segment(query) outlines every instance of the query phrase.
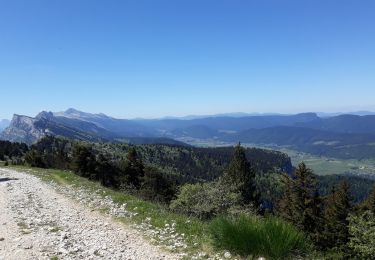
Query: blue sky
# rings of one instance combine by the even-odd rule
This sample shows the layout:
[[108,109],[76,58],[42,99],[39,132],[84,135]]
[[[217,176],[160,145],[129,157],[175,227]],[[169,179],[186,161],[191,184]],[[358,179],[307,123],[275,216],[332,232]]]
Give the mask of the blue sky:
[[101,112],[121,118],[172,116],[229,112],[269,112],[290,113],[308,111],[326,111],[375,110],[375,1],[341,0],[274,0],[243,1],[231,0],[152,0],[116,1],[74,0],[38,1],[0,0],[0,85],[1,95],[0,118],[10,118],[13,113],[33,115],[42,110],[60,111],[70,107],[90,112]]

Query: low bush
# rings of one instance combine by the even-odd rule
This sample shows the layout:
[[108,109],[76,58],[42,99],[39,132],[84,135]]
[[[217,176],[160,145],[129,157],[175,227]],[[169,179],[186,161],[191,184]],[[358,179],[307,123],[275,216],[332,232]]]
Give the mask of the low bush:
[[209,228],[212,238],[214,246],[221,249],[225,249],[244,256],[252,255],[253,256],[262,256],[273,259],[284,259],[302,253],[306,247],[305,236],[293,226],[277,218],[273,217],[263,219],[258,217],[242,215],[236,218],[224,217],[218,217],[211,222]]
[[170,207],[173,211],[206,220],[221,214],[226,214],[232,208],[234,208],[239,205],[240,198],[240,194],[232,191],[230,187],[226,186],[220,181],[192,184],[186,184],[182,186],[176,199],[171,202]]

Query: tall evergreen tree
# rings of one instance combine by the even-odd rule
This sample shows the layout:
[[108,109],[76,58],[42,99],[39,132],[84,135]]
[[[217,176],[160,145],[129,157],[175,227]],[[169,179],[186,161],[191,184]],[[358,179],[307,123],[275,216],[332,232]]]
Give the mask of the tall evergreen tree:
[[96,161],[95,156],[91,147],[85,145],[77,144],[74,146],[73,155],[73,168],[75,172],[84,177],[88,177],[93,178],[95,174]]
[[258,195],[256,191],[255,178],[255,172],[252,168],[246,157],[245,150],[239,143],[234,150],[234,154],[230,163],[227,170],[224,175],[224,181],[231,185],[235,187],[241,195],[243,204],[253,204],[256,208],[260,205]]
[[348,217],[352,207],[351,202],[350,187],[348,182],[345,180],[340,183],[338,190],[332,190],[332,192],[327,199],[326,203],[326,207],[324,216],[325,220],[324,237],[324,242],[327,248],[333,249],[337,249],[341,251],[345,251],[346,246],[349,239],[349,224]]
[[98,156],[96,165],[95,170],[96,179],[99,180],[102,185],[116,187],[116,184],[114,180],[114,177],[116,173],[116,170],[111,163],[107,157],[102,154],[99,154]]
[[321,224],[321,204],[319,195],[317,191],[317,185],[312,170],[306,167],[306,166],[303,162],[298,165],[293,177],[285,176],[283,181],[284,185],[284,194],[279,203],[279,207],[278,212],[284,219],[290,222],[308,234],[312,239],[317,240],[317,235],[320,231],[319,228]]
[[281,216],[287,221],[293,224],[296,217],[295,218],[295,213],[293,201],[293,196],[294,184],[293,180],[289,175],[285,174],[284,173],[282,181],[284,188],[283,196],[279,202],[278,206],[278,210],[277,210],[280,216]]
[[375,214],[375,185],[374,185],[368,196],[360,206],[361,210],[365,210],[364,211],[368,210]]
[[141,185],[142,179],[144,176],[144,167],[143,163],[136,150],[133,146],[127,154],[126,159],[120,166],[123,174],[123,177],[121,181],[126,185],[131,185],[138,189],[139,189]]
[[294,189],[293,198],[293,202],[295,210],[295,224],[300,228],[306,232],[310,233],[310,234],[315,232],[317,217],[319,217],[315,215],[317,205],[315,205],[317,192],[316,183],[312,170],[306,167],[305,163],[301,162],[295,172]]

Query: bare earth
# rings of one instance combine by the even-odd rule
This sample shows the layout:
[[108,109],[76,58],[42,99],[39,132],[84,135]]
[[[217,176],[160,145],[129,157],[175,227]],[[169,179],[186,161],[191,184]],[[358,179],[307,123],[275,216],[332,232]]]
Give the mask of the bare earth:
[[58,193],[46,183],[31,175],[7,169],[0,169],[0,260],[4,259],[8,260],[15,259],[19,260],[26,259],[157,259],[178,259],[175,255],[168,253],[144,240],[138,231],[119,223],[72,200]]

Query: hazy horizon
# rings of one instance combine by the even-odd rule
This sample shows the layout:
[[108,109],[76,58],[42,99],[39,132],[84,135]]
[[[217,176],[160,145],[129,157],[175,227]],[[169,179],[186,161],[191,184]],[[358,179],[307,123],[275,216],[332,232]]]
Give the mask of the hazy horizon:
[[64,112],[69,109],[74,109],[78,111],[93,114],[103,114],[107,116],[119,119],[127,119],[131,120],[142,119],[167,119],[172,118],[181,119],[188,118],[186,119],[203,117],[220,116],[232,116],[236,117],[247,116],[254,116],[277,115],[291,115],[307,113],[316,113],[318,116],[323,115],[331,115],[360,113],[361,114],[375,114],[375,110],[362,110],[334,111],[330,112],[324,111],[304,111],[293,113],[294,112],[289,113],[269,112],[241,112],[243,111],[231,112],[216,113],[208,114],[197,114],[175,115],[164,115],[156,117],[119,117],[109,114],[101,112],[97,112],[87,111],[79,109],[72,107],[71,107],[58,111],[53,111],[48,109],[44,109],[39,111],[35,114],[25,113],[13,113],[11,117],[5,118],[0,118],[0,120],[11,120],[14,114],[26,116],[31,117],[35,117],[39,113],[44,111],[49,112],[57,113]]

